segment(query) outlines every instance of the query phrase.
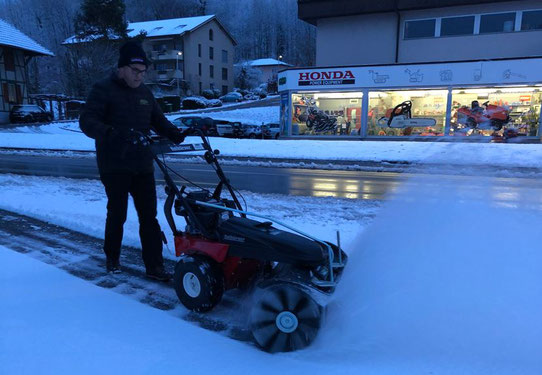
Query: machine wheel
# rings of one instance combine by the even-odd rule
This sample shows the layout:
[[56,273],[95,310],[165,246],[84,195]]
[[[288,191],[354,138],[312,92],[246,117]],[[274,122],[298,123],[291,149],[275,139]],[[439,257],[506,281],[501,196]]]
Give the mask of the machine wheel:
[[320,327],[321,319],[321,308],[306,292],[295,286],[288,284],[278,284],[264,289],[252,309],[249,322],[252,334],[257,344],[264,350],[272,353],[294,351],[309,346],[315,338]]
[[248,138],[251,139],[255,139],[256,137],[255,133],[250,133]]
[[274,139],[278,140],[280,137],[280,133],[277,133],[274,138]]
[[214,261],[203,256],[182,255],[175,268],[174,281],[175,290],[179,299],[184,306],[190,310],[198,312],[204,312],[210,310],[220,302],[224,291],[224,283],[222,271],[218,265]]
[[491,123],[492,127],[497,131],[498,131],[502,129],[504,124],[502,121],[498,120],[492,120]]

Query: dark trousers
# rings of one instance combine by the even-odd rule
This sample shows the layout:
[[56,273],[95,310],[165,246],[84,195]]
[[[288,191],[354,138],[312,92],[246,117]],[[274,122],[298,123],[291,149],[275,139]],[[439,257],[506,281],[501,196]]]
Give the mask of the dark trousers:
[[104,252],[109,260],[119,261],[123,232],[123,226],[126,220],[128,204],[128,193],[132,196],[139,220],[139,232],[142,248],[142,256],[147,271],[154,271],[163,267],[161,230],[156,218],[157,212],[157,203],[155,182],[153,173],[133,174],[128,173],[124,174],[101,174],[101,180],[105,188],[108,200],[107,207],[107,216],[105,230]]

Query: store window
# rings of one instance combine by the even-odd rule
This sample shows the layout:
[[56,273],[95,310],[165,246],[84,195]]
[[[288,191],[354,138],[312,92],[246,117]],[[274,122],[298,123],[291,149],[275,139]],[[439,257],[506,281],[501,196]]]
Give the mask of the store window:
[[522,19],[521,30],[542,30],[542,10],[537,10],[535,11],[524,11],[522,15]]
[[404,35],[404,39],[409,39],[429,37],[435,37],[435,31],[436,19],[431,19],[427,20],[406,21],[405,24]]
[[441,27],[440,36],[445,36],[470,35],[474,33],[474,26],[475,16],[468,16],[464,17],[459,17],[441,18]]
[[367,136],[409,136],[413,135],[426,136],[440,136],[444,135],[444,125],[446,116],[447,90],[414,90],[410,91],[381,91],[369,92],[368,130]]
[[360,136],[362,92],[333,93],[317,92],[300,92],[292,94],[292,135],[327,135]]
[[520,136],[539,136],[539,123],[542,98],[541,87],[508,87],[504,88],[470,89],[452,90],[452,108],[450,130],[452,136],[470,136],[474,135],[489,136],[501,134],[510,128]]
[[514,32],[516,13],[501,13],[499,14],[488,14],[480,16],[480,27],[479,34],[487,33]]

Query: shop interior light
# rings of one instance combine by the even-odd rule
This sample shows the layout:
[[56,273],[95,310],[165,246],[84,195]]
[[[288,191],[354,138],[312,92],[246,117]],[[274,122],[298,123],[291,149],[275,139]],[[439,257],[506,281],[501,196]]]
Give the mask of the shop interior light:
[[314,99],[351,99],[349,98],[357,99],[361,98],[364,94],[361,92],[341,92],[327,93],[323,92],[325,93],[314,94]]
[[527,92],[531,92],[535,90],[535,87],[512,87],[506,86],[508,87],[499,87],[479,89],[471,89],[453,90],[451,94],[472,94],[485,95],[497,93],[508,93]]
[[375,91],[369,92],[369,98],[374,98],[385,97],[389,95],[398,95],[409,98],[423,98],[429,96],[446,96],[449,92],[446,90],[400,90],[396,91],[391,91],[381,92]]

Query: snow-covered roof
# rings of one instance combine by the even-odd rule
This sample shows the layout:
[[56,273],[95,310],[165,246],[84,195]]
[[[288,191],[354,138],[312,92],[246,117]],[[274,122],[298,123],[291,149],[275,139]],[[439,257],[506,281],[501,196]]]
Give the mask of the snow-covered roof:
[[282,61],[271,58],[262,58],[264,59],[259,59],[247,61],[248,64],[252,66],[268,66],[275,65],[292,66],[292,65],[282,62]]
[[[127,29],[127,33],[129,37],[134,37],[138,35],[142,32],[146,32],[146,37],[156,37],[163,36],[180,35],[192,31],[215,17],[215,15],[207,15],[204,16],[180,18],[129,23]],[[83,40],[79,39],[75,35],[65,40],[63,44],[71,44],[89,41],[97,37],[90,37]],[[110,36],[110,40],[115,38]]]
[[26,35],[8,23],[0,19],[0,46],[8,46],[24,50],[29,52],[34,55],[41,55],[54,56],[54,54]]
[[151,37],[173,35],[178,35],[188,31],[191,31],[214,17],[214,15],[206,15],[208,16],[203,16],[160,20],[141,22],[130,23],[128,27],[128,35],[132,37],[136,36],[142,31],[146,32],[147,37]]

